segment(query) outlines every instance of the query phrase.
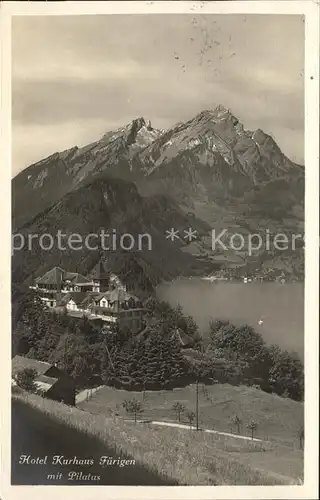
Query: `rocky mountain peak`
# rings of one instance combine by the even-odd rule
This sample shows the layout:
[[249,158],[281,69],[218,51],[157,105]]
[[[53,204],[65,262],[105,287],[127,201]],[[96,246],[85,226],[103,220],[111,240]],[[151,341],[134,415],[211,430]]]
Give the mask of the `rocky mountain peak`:
[[239,121],[237,117],[233,115],[231,110],[226,108],[222,105],[219,105],[213,109],[204,110],[196,116],[195,121],[197,123],[204,123],[221,124],[225,123],[232,127],[237,127],[243,130],[243,125]]
[[218,116],[223,116],[221,115],[229,114],[230,112],[230,110],[224,107],[224,106],[220,104],[214,108],[213,112]]
[[255,142],[260,143],[264,142],[269,136],[261,129],[258,129],[254,131],[252,137]]
[[220,104],[214,108],[204,110],[190,120],[177,124],[166,131],[153,128],[150,120],[138,116],[122,127],[104,134],[100,140],[79,148],[75,147],[52,155],[23,171],[14,179],[13,201],[16,224],[21,225],[28,219],[45,209],[70,191],[103,173],[125,179],[135,180],[150,177],[155,187],[154,192],[158,191],[158,185],[167,192],[173,185],[172,179],[176,177],[178,185],[185,177],[185,190],[191,186],[193,192],[205,192],[208,196],[215,197],[217,191],[229,194],[239,188],[240,192],[255,185],[284,176],[301,175],[301,170],[283,155],[273,138],[259,129],[254,132],[245,129],[231,110]]
[[144,117],[140,117],[133,120],[132,121],[129,125],[129,128],[136,130],[137,132],[141,130],[142,128],[146,128],[149,131],[156,130],[152,127],[151,120],[149,119],[145,119]]
[[146,121],[143,117],[139,117],[133,120],[132,120],[131,124],[131,128],[135,128],[139,130],[144,126],[146,126]]

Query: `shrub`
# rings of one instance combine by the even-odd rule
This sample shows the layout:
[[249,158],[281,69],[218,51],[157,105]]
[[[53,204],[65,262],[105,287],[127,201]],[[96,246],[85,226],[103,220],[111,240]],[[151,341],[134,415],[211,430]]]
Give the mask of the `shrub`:
[[280,395],[299,401],[303,400],[304,388],[304,370],[301,362],[296,353],[290,353],[287,351],[283,351],[277,346],[271,346],[270,351],[272,361],[272,365],[270,369],[269,376],[270,384],[273,391]]
[[191,428],[192,425],[192,421],[193,422],[195,418],[195,414],[194,412],[189,410],[189,411],[186,412],[186,417],[188,420]]
[[27,391],[32,392],[36,392],[37,390],[37,384],[35,383],[35,379],[37,375],[37,371],[35,369],[31,368],[24,368],[16,373],[15,378],[16,383],[18,387]]
[[131,400],[126,400],[123,402],[123,406],[125,409],[127,413],[135,415],[134,416],[134,420],[136,424],[137,418],[137,414],[143,412],[143,407],[142,403],[134,398]]
[[173,405],[172,410],[175,411],[177,418],[177,419],[180,423],[181,416],[181,412],[182,414],[185,410],[185,406],[179,402],[177,402]]
[[297,436],[299,440],[299,445],[301,450],[303,449],[304,445],[304,437],[305,439],[304,432],[304,427],[305,426],[301,425],[297,432]]
[[258,427],[258,423],[254,420],[253,419],[247,424],[247,428],[251,431],[251,436],[252,440],[254,438],[254,434]]
[[231,418],[231,423],[236,426],[237,430],[237,433],[240,434],[241,430],[242,423],[243,423],[241,418],[237,415],[236,415]]

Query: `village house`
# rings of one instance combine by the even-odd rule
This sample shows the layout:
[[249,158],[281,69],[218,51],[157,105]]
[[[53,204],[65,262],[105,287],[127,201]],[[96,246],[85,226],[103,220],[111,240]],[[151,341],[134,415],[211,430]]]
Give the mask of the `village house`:
[[57,301],[57,306],[64,307],[65,307],[67,311],[74,311],[83,313],[87,310],[83,307],[83,304],[88,295],[87,293],[83,292],[70,292],[61,297],[63,298]]
[[122,328],[126,327],[132,331],[132,333],[137,333],[143,328],[143,318],[145,311],[141,302],[140,299],[121,288],[117,288],[91,298],[93,299],[87,306],[91,313],[94,314],[111,316],[116,323]]
[[87,316],[91,320],[99,319],[106,323],[113,324],[118,324],[120,328],[128,327],[134,333],[139,332],[143,326],[144,309],[140,300],[128,292],[126,287],[117,275],[107,270],[105,262],[99,261],[88,277],[56,267],[35,280],[35,288],[40,294],[41,300],[50,308],[64,309],[71,315],[75,317]]
[[47,307],[51,308],[55,308],[57,305],[57,292],[49,291],[45,292],[41,292],[41,297],[40,297],[42,301]]
[[35,380],[35,384],[44,397],[65,403],[69,405],[75,405],[76,390],[74,380],[63,371],[53,364],[17,355],[12,360],[12,385],[16,385],[15,380],[17,373],[27,368],[34,369],[37,373]]
[[95,292],[100,290],[99,281],[92,279],[90,280],[79,273],[66,271],[59,267],[55,267],[35,280],[35,289],[43,293],[46,300],[47,294],[52,293],[67,293],[72,291],[79,292]]
[[73,292],[103,292],[108,290],[117,288],[126,291],[126,287],[121,281],[118,276],[106,269],[106,265],[100,261],[92,270],[89,277],[86,277],[76,272],[69,272],[59,267],[55,267],[47,272],[42,276],[37,278],[35,281],[35,286],[30,287],[40,292],[43,297],[43,300],[47,302],[47,297],[51,298],[53,294]]
[[143,319],[145,311],[140,300],[122,289],[115,289],[100,293],[92,293],[74,292],[67,294],[58,302],[58,306],[65,307],[69,314],[76,317],[87,316],[89,320],[100,319],[104,322],[112,324],[118,324],[120,328],[126,327],[134,333],[139,332],[143,326]]

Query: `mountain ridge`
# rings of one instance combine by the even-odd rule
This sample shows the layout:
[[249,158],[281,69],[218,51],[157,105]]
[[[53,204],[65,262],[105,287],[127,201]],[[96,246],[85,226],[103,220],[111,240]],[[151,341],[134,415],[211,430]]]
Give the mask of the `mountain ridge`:
[[[145,210],[158,206],[157,220],[163,230],[163,221],[169,222],[166,212],[167,208],[175,219],[178,213],[187,220],[188,214],[208,227],[227,227],[239,232],[260,232],[262,227],[271,227],[273,232],[299,232],[303,229],[304,181],[304,168],[296,164],[284,155],[273,138],[260,129],[254,131],[246,130],[229,109],[220,105],[211,110],[203,110],[190,120],[179,123],[167,130],[153,128],[150,121],[138,116],[128,124],[113,131],[106,132],[100,139],[82,147],[74,146],[59,153],[55,153],[19,173],[12,181],[12,200],[13,228],[30,228],[53,209],[57,217],[57,204],[66,202],[65,197],[76,192],[79,198],[82,189],[90,190],[93,183],[113,182],[110,179],[118,179],[135,185]],[[201,255],[209,253],[208,244],[198,241],[193,245]],[[140,219],[142,225],[153,225],[149,215],[146,222]],[[132,214],[127,210],[125,214],[129,221]],[[161,210],[159,199],[163,205]]]

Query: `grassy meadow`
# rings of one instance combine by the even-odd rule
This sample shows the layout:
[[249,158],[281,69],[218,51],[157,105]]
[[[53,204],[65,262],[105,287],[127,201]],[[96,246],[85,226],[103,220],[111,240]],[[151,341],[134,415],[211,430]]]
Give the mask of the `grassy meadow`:
[[[210,386],[199,385],[199,423],[200,427],[227,432],[237,432],[236,428],[230,424],[230,420],[236,413],[243,422],[241,429],[241,434],[250,436],[250,432],[246,427],[246,423],[253,419],[259,424],[254,436],[267,441],[272,441],[293,448],[299,448],[299,441],[296,434],[304,418],[304,404],[275,395],[266,393],[257,389],[245,386],[232,386],[228,384],[217,384]],[[103,414],[111,417],[115,412],[122,416],[128,417],[122,405],[124,400],[136,398],[143,403],[143,409],[142,418],[156,420],[177,421],[175,412],[172,408],[175,402],[179,402],[184,405],[187,410],[195,411],[196,399],[196,385],[192,385],[182,388],[178,388],[168,391],[148,391],[144,393],[117,389],[105,386],[98,390],[89,401],[81,403],[77,406],[94,414]],[[184,412],[181,416],[181,423],[189,424]]]
[[[133,458],[148,471],[156,473],[175,481],[181,485],[256,485],[297,484],[303,479],[303,452],[297,449],[293,439],[289,445],[289,430],[284,441],[261,443],[183,429],[153,426],[152,424],[124,421],[121,417],[115,416],[116,408],[121,406],[121,401],[136,396],[132,394],[107,388],[99,390],[89,402],[80,404],[82,409],[71,407],[27,393],[13,394],[13,399],[24,403],[39,411],[46,417],[62,424],[68,429],[75,429],[85,436],[95,438],[109,449],[113,449],[115,455],[124,454]],[[159,421],[160,399],[164,401],[162,410],[167,413],[168,409],[176,399],[182,402],[181,393],[176,390],[164,393],[147,393],[148,404],[154,408],[158,397],[158,409],[155,416]],[[201,408],[201,416],[206,415],[206,426],[213,428],[213,423],[218,421],[217,410],[211,405],[211,411],[208,405],[205,413],[203,404]],[[245,388],[234,388],[229,387],[229,393],[221,390],[220,399],[232,398],[232,389],[237,393],[239,402],[245,396],[239,392]],[[286,400],[270,396],[269,408],[275,400],[274,421],[277,411],[281,413],[281,400],[287,406]],[[189,395],[189,404],[193,387],[179,390],[185,392],[185,399]],[[298,412],[291,407],[291,426],[294,427],[293,419],[297,417]],[[275,425],[269,417],[270,430]],[[260,410],[262,416],[263,408],[262,404]],[[104,393],[104,404],[101,400]],[[226,410],[220,414],[226,415]],[[283,423],[283,433],[286,425]]]

